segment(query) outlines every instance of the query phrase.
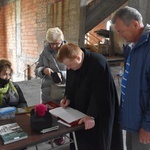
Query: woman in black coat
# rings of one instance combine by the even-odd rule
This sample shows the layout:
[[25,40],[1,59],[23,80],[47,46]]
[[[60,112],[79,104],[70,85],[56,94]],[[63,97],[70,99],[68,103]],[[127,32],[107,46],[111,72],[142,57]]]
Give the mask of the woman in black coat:
[[[122,136],[120,128],[119,130],[118,117],[118,112],[119,106],[117,94],[113,79],[111,73],[109,66],[105,58],[100,54],[93,52],[91,52],[85,49],[81,49],[77,46],[71,43],[68,43],[60,48],[57,57],[58,61],[64,63],[67,67],[67,75],[66,90],[65,95],[66,93],[66,99],[61,100],[61,106],[64,107],[70,106],[88,115],[79,121],[79,124],[84,122],[85,126],[85,130],[76,131],[77,142],[79,150],[122,150]],[[75,146],[71,146],[71,150],[73,150]]]
[[12,75],[13,71],[11,67],[11,62],[9,60],[5,59],[0,59],[0,108],[3,107],[13,106],[19,108],[27,107],[27,103],[25,99],[22,91],[18,85],[10,80]]

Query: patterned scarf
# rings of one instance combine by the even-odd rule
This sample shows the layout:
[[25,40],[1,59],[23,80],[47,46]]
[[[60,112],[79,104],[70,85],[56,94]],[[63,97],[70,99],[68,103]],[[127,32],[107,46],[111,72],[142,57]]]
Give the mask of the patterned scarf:
[[18,98],[18,93],[12,82],[13,81],[9,81],[9,83],[8,83],[2,88],[0,88],[0,106],[4,105],[3,104],[3,98],[4,96],[7,92],[9,88],[10,87],[15,93]]

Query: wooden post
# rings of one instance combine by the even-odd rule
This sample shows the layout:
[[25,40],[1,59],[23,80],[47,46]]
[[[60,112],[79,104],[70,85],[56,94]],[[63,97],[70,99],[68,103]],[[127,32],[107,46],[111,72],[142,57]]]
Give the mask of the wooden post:
[[31,69],[30,65],[27,65],[27,80],[31,80]]

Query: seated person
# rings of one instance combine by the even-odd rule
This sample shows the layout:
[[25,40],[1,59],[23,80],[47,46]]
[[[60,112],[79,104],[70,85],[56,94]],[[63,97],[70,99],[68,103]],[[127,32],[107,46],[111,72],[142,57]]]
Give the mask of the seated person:
[[19,86],[15,83],[10,80],[10,79],[12,75],[13,71],[11,67],[11,62],[9,60],[5,59],[0,59],[0,107],[14,106],[15,107],[20,108],[27,107],[27,103],[21,90]]

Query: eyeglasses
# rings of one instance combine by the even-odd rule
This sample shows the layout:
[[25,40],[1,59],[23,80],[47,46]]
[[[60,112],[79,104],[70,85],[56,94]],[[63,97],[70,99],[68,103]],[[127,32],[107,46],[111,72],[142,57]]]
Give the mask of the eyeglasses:
[[59,43],[50,43],[51,46],[59,46],[63,43],[61,42],[57,42]]

